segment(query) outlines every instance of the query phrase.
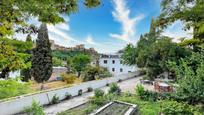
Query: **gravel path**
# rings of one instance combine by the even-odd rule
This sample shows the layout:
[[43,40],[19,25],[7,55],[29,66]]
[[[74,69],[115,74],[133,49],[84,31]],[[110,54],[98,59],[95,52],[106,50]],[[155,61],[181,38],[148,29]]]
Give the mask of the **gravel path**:
[[[64,101],[58,104],[52,105],[44,108],[44,111],[46,115],[55,115],[59,112],[61,112],[69,109],[80,105],[85,103],[88,102],[90,97],[94,95],[94,92],[89,92],[91,93],[85,93],[81,96],[75,97],[69,100]],[[143,76],[134,78],[118,83],[119,86],[123,92],[134,92],[135,86],[140,83],[139,79],[143,78],[141,77]],[[103,91],[107,92],[108,88],[109,87],[104,87],[100,89],[105,90]]]

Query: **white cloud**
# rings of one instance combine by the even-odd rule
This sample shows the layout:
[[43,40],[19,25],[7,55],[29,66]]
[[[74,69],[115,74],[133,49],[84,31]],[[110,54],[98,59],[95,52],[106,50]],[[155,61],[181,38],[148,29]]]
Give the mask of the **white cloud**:
[[129,42],[131,38],[135,36],[135,27],[139,21],[143,19],[144,17],[145,16],[141,14],[137,16],[131,17],[130,16],[130,9],[127,7],[126,2],[125,0],[113,0],[114,10],[112,13],[112,14],[116,21],[119,21],[117,22],[121,23],[122,27],[122,32],[121,34],[117,34],[111,33],[110,34],[111,37],[121,39]]
[[182,29],[184,24],[183,22],[179,21],[178,21],[174,23],[165,30],[164,31],[163,33],[162,31],[162,35],[169,36],[167,37],[175,38],[173,40],[174,42],[178,42],[180,38],[192,38],[192,34],[193,30],[192,29],[185,31]]
[[97,43],[94,42],[92,36],[90,35],[88,35],[86,39],[86,41],[87,43],[92,45],[96,45]]

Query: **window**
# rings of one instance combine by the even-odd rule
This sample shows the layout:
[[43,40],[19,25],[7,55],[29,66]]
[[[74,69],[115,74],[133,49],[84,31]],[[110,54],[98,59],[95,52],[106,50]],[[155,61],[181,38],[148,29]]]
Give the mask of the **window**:
[[112,68],[112,72],[116,71],[115,70],[115,68]]
[[104,64],[107,64],[107,60],[104,60]]
[[123,72],[123,70],[124,69],[120,68],[120,72]]
[[112,60],[112,63],[115,64],[115,60]]

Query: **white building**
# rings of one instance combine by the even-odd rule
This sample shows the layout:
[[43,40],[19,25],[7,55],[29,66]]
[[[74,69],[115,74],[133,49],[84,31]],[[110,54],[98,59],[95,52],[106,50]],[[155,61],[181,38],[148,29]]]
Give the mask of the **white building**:
[[115,53],[117,54],[104,54],[100,55],[99,61],[99,65],[102,67],[105,67],[106,68],[115,76],[122,74],[124,74],[130,72],[134,72],[138,69],[136,68],[138,67],[134,66],[123,65],[121,59],[120,60],[121,54],[119,53]]

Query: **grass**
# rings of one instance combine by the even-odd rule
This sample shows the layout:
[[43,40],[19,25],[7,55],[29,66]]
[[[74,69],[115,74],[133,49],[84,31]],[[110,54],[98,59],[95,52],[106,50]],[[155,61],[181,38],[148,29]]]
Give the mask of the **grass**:
[[135,104],[139,107],[139,114],[144,115],[158,115],[160,111],[160,104],[159,102],[149,101],[144,101],[140,99],[136,96],[128,96],[125,95],[118,97],[117,100],[126,102],[130,103]]
[[99,107],[95,104],[93,104],[89,102],[87,103],[86,103],[75,108],[56,114],[59,115],[86,115],[91,113],[91,111],[92,113],[94,109],[95,110]]
[[[44,83],[44,86],[46,90],[49,89],[53,89],[62,87],[66,87],[67,86],[68,87],[73,85],[74,84],[78,84],[82,82],[83,81],[79,78],[76,78],[76,79],[73,84],[67,84],[66,82],[62,81],[55,81]],[[35,92],[40,90],[41,84],[34,82],[32,82],[31,89],[32,92]]]
[[[19,85],[15,84],[17,85],[13,84],[13,87],[16,87],[14,88],[6,88],[9,90],[3,89],[0,85],[0,92],[4,91],[3,92],[5,93],[1,93],[5,95],[6,96],[0,95],[0,100],[3,101],[9,100],[15,98],[17,97],[15,96],[27,95],[43,92],[47,91],[48,90],[56,89],[66,87],[70,87],[74,84],[79,84],[83,81],[79,78],[76,78],[76,79],[73,84],[67,84],[66,82],[60,81],[56,81],[48,82],[44,83],[44,86],[45,90],[40,90],[41,86],[42,85],[34,81],[27,82],[28,86],[27,84],[25,88],[25,86],[20,89],[18,87],[18,90],[14,92],[19,94],[12,94],[12,90],[13,90]],[[25,92],[24,89],[27,87],[28,87]],[[7,82],[7,85],[11,87],[11,84],[10,86]]]
[[[103,96],[103,100],[105,96],[107,102],[113,100],[117,100],[130,103],[135,104],[139,107],[139,114],[142,115],[158,115],[160,111],[160,104],[159,102],[149,101],[144,101],[140,99],[137,96],[133,95],[129,95],[123,94],[119,96],[113,95]],[[89,102],[89,103],[83,105],[66,111],[58,114],[59,115],[86,115],[91,113],[98,108],[102,106],[100,106],[94,103]]]

